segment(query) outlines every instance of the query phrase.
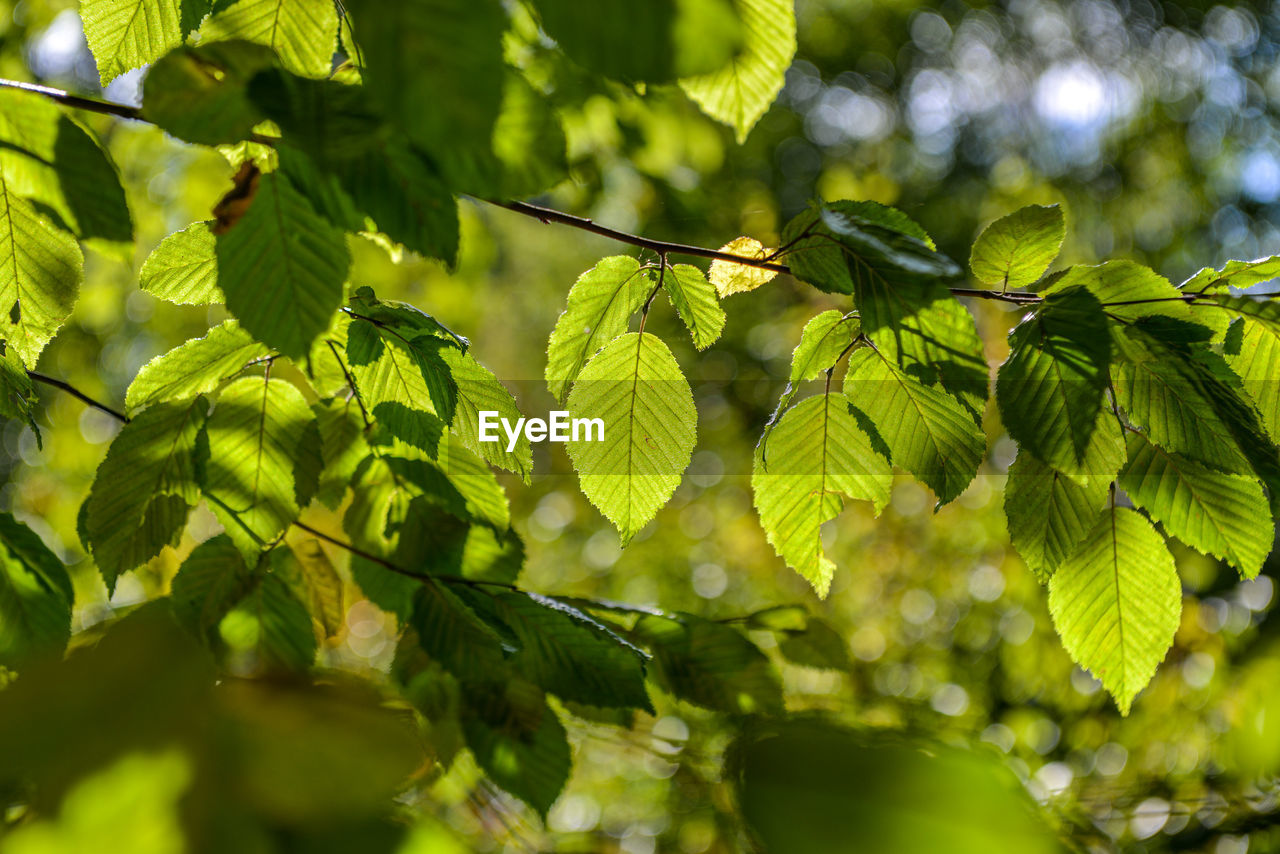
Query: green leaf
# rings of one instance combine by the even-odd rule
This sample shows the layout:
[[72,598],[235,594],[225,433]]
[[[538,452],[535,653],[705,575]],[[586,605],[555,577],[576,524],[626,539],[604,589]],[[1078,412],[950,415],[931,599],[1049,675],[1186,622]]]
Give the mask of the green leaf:
[[289,357],[306,356],[311,341],[327,329],[332,316],[342,303],[343,287],[350,261],[342,232],[318,216],[307,200],[284,178],[272,172],[261,176],[248,211],[217,239],[218,282],[226,297],[227,308],[251,335]]
[[364,154],[342,161],[333,167],[342,186],[350,195],[356,207],[373,219],[379,230],[409,249],[440,260],[451,266],[456,263],[459,235],[457,203],[444,179],[399,136],[392,136]]
[[338,636],[345,624],[344,583],[318,540],[309,537],[290,547],[278,548],[272,552],[272,571],[288,585],[297,599],[305,604],[309,612],[322,629],[327,638]]
[[1109,262],[1096,266],[1076,266],[1069,268],[1044,291],[1045,295],[1063,292],[1073,287],[1082,286],[1094,295],[1104,306],[1108,314],[1122,320],[1135,320],[1145,317],[1161,316],[1187,322],[1205,317],[1204,313],[1197,313],[1196,319],[1192,317],[1190,306],[1182,299],[1183,295],[1166,279],[1149,268],[1131,261],[1123,260]]
[[684,324],[689,330],[698,350],[704,350],[719,338],[727,318],[720,305],[715,287],[697,267],[685,264],[677,264],[670,268],[662,281],[672,303]]
[[889,361],[874,348],[861,348],[851,354],[843,389],[854,410],[867,418],[889,450],[891,463],[909,471],[934,491],[941,505],[948,503],[960,495],[976,475],[986,450],[986,436],[956,399],[936,388],[924,386]]
[[256,639],[253,649],[257,667],[269,671],[304,671],[315,661],[317,646],[310,615],[306,607],[294,594],[287,583],[275,573],[259,572],[254,577],[249,591],[237,604],[235,610],[252,617],[257,626]]
[[80,0],[80,12],[88,45],[97,63],[101,83],[104,87],[122,73],[155,61],[170,49],[180,44],[188,32],[197,27],[208,8],[208,0],[140,0],[136,2],[120,2],[116,0]]
[[479,442],[479,412],[484,411],[497,411],[499,417],[507,419],[514,425],[521,416],[515,400],[494,374],[481,364],[471,354],[448,348],[439,351],[458,387],[456,411],[450,429],[463,445],[489,463],[516,473],[527,481],[532,474],[532,449],[528,439],[522,434],[513,451],[507,451],[506,439],[495,442]]
[[254,75],[274,64],[274,56],[269,50],[249,42],[237,41],[178,48],[165,55],[149,70],[143,84],[143,115],[172,136],[187,142],[209,145],[239,142],[251,138],[255,126],[264,120],[264,113],[248,98],[247,87]]
[[[449,506],[450,511],[463,518],[471,519],[488,525],[495,533],[505,533],[510,525],[510,512],[505,491],[489,466],[466,448],[456,434],[451,432],[441,447],[435,464],[447,479],[449,484],[461,500],[462,507]],[[424,462],[425,467],[433,464]]]
[[1272,256],[1251,261],[1232,260],[1227,262],[1221,270],[1205,267],[1178,287],[1187,293],[1227,294],[1231,288],[1245,289],[1280,277],[1280,256]]
[[1091,475],[1086,466],[1090,441],[1102,412],[1111,354],[1108,321],[1097,299],[1082,287],[1047,296],[1042,308],[1010,332],[1010,355],[998,372],[996,395],[1003,421],[1011,437],[1043,462],[1070,476]]
[[90,132],[45,97],[8,88],[0,93],[0,170],[13,193],[34,203],[37,208],[56,217],[60,224],[92,248],[125,262],[132,261],[132,219],[115,165]]
[[514,671],[548,692],[566,701],[601,707],[639,708],[654,713],[644,686],[644,665],[647,655],[583,612],[559,601],[531,593],[498,591],[490,595],[459,586],[455,590],[481,616],[497,622],[509,630],[519,648],[508,660]]
[[743,143],[756,123],[765,113],[783,87],[786,72],[796,52],[796,22],[793,4],[788,0],[734,0],[741,21],[744,42],[742,51],[720,69],[707,74],[680,80],[681,89],[709,116],[732,127],[739,144]]
[[498,535],[492,528],[473,524],[468,530],[462,558],[461,575],[467,578],[504,584],[514,583],[523,567],[525,556],[524,544],[514,529]]
[[231,40],[243,40],[262,45],[272,50],[286,69],[305,77],[328,77],[332,70],[333,58],[337,47],[338,15],[335,4],[329,0],[216,0],[212,14],[200,28],[201,43]]
[[1217,303],[1243,316],[1239,340],[1225,348],[1225,357],[1230,367],[1240,378],[1244,389],[1260,414],[1264,425],[1272,441],[1280,444],[1280,382],[1276,382],[1280,374],[1280,303],[1243,298],[1218,297]]
[[36,422],[33,408],[37,402],[33,383],[16,350],[10,347],[4,342],[0,342],[0,416],[22,420],[30,427],[36,437],[38,446],[42,446],[41,432]]
[[1009,469],[1004,499],[1010,540],[1027,566],[1045,584],[1063,561],[1075,551],[1093,525],[1107,499],[1109,487],[1124,462],[1124,446],[1119,424],[1113,419],[1103,418],[1094,430],[1086,453],[1085,476],[1070,477],[1044,463],[1029,452],[1021,449]]
[[1200,461],[1220,471],[1239,472],[1248,471],[1248,463],[1238,443],[1232,427],[1218,410],[1214,397],[1229,393],[1209,373],[1198,369],[1188,350],[1169,345],[1138,326],[1129,326],[1115,331],[1116,359],[1112,369],[1112,380],[1118,402],[1132,423],[1145,429],[1151,440],[1165,450]]
[[926,385],[940,384],[944,390],[960,399],[976,422],[981,420],[987,397],[988,373],[983,347],[970,312],[951,295],[943,280],[960,276],[960,267],[936,251],[927,233],[902,212],[875,203],[842,201],[811,209],[794,218],[783,230],[782,243],[795,275],[823,290],[835,293],[852,293],[861,316],[861,328],[871,341],[903,370]]
[[779,419],[799,393],[803,382],[815,379],[833,367],[862,329],[855,312],[843,313],[833,309],[819,314],[809,320],[802,331],[800,340],[793,352],[788,383],[764,429],[759,445],[759,452],[767,458],[767,445],[769,438]]
[[307,435],[316,431],[314,418],[302,395],[293,385],[282,380],[247,376],[228,385],[221,394],[207,424],[208,456],[203,465],[202,489],[214,513],[243,554],[253,555],[283,532],[300,515],[299,484],[306,482],[307,469],[318,466],[318,461],[308,459],[307,444],[319,445]]
[[566,138],[557,113],[552,109],[548,96],[535,88],[519,73],[509,68],[504,78],[502,106],[492,134],[492,149],[494,161],[494,188],[504,197],[530,196],[556,185],[567,177]]
[[409,624],[416,632],[421,650],[459,680],[479,679],[506,671],[505,655],[513,649],[505,645],[493,628],[480,619],[451,588],[433,580],[413,581]]
[[1055,628],[1072,660],[1092,673],[1115,699],[1121,713],[1127,715],[1134,697],[1146,686],[1171,645],[1180,620],[1182,592],[1172,557],[1152,525],[1133,509],[1112,507],[1098,518],[1080,549],[1059,568],[1049,582],[1049,606]]
[[817,314],[804,326],[799,343],[793,352],[788,384],[793,387],[804,381],[813,380],[834,366],[839,358],[851,344],[860,331],[860,325],[856,314],[843,312],[833,309]]
[[372,289],[367,287],[358,287],[350,298],[350,305],[354,314],[376,323],[382,327],[396,331],[409,338],[416,337],[417,333],[423,332],[443,338],[463,352],[469,348],[468,340],[449,329],[437,319],[411,304],[396,300],[378,299]]
[[148,256],[139,274],[139,287],[156,297],[173,303],[203,305],[225,302],[225,298],[218,284],[218,265],[216,255],[216,240],[208,222],[197,222],[180,231],[170,234]]
[[568,780],[572,763],[570,749],[564,728],[537,688],[525,680],[516,677],[505,681],[463,682],[463,699],[467,710],[461,721],[467,744],[478,764],[494,782],[532,807],[544,818]]
[[977,279],[989,285],[1005,288],[1026,288],[1041,277],[1058,254],[1065,237],[1065,223],[1062,211],[1057,205],[1045,206],[1029,205],[999,219],[985,228],[973,245],[970,260],[970,268]]
[[[409,134],[410,139],[438,162],[469,162],[471,152],[489,152],[503,97],[504,72],[502,38],[507,23],[498,0],[406,0],[392,4],[368,0],[347,3],[364,62],[363,77],[372,97],[379,102],[388,116]],[[451,185],[460,186],[470,176],[464,165],[461,176],[446,168],[444,177]]]
[[1275,540],[1275,530],[1265,495],[1260,484],[1250,475],[1215,472],[1194,461],[1163,450],[1140,434],[1131,434],[1128,441],[1129,459],[1118,481],[1135,506],[1144,510],[1170,534],[1200,551],[1227,561],[1248,579],[1257,576]]
[[770,443],[767,464],[757,455],[752,480],[754,503],[769,542],[786,563],[807,579],[821,598],[828,593],[835,566],[823,553],[820,532],[822,524],[835,518],[843,507],[843,497],[870,500],[878,513],[888,502],[892,478],[888,461],[881,455],[850,412],[850,400],[843,394],[830,393],[807,398],[788,411],[775,429]]
[[900,211],[874,202],[838,201],[814,206],[793,218],[783,230],[781,237],[786,259],[797,277],[826,292],[847,294],[880,289],[892,289],[934,280],[959,278],[961,271],[954,261],[937,251],[932,241],[920,226]]
[[850,664],[847,643],[841,634],[824,621],[810,617],[803,630],[782,632],[779,641],[779,652],[792,663],[811,668],[841,671],[848,671]]
[[83,277],[83,260],[80,249],[74,237],[54,225],[27,200],[17,195],[7,179],[7,173],[0,173],[0,334],[27,365],[36,365],[40,354],[70,313]]
[[209,645],[219,646],[218,625],[243,597],[250,585],[250,574],[241,554],[228,535],[220,534],[196,546],[182,563],[171,584],[170,599],[174,614],[180,624]]
[[608,0],[594,7],[591,15],[583,15],[581,7],[570,0],[539,0],[535,5],[543,28],[572,60],[591,71],[620,81],[662,83],[677,77],[711,73],[728,63],[742,47],[742,28],[733,4],[725,0],[655,0],[640,14],[624,0]]
[[202,397],[188,402],[162,402],[150,407],[126,424],[113,441],[102,464],[98,468],[84,511],[86,541],[110,591],[121,573],[136,568],[159,553],[165,545],[177,545],[190,509],[200,498],[197,476],[198,435],[204,425],[208,404]]
[[603,259],[580,276],[569,291],[566,309],[557,320],[548,343],[545,376],[550,392],[562,404],[586,362],[608,343],[626,332],[630,316],[640,309],[653,286],[653,281],[648,269],[630,256],[612,256]]
[[223,382],[241,371],[247,363],[266,355],[268,350],[242,330],[234,320],[228,320],[210,330],[205,337],[190,340],[143,365],[126,393],[126,405],[130,414],[158,402],[182,400],[212,391]]
[[711,710],[737,715],[781,713],[783,704],[782,691],[776,674],[767,657],[745,637],[730,626],[682,613],[675,618],[643,614],[636,623],[632,634],[651,649],[655,680],[665,690],[680,699]]
[[792,854],[852,854],[856,852],[983,854],[1060,854],[1065,850],[1057,831],[1002,759],[986,750],[955,746],[879,728],[847,729],[813,717],[747,727],[725,753],[733,757],[738,805],[750,835],[764,850]]
[[354,398],[348,399],[335,398],[318,402],[312,405],[321,439],[322,473],[317,489],[317,498],[331,510],[336,510],[341,504],[358,466],[371,452],[364,438],[364,426],[358,402]]
[[73,590],[65,565],[28,526],[18,521],[10,513],[0,513],[0,666],[21,668],[32,656],[47,652],[60,653],[70,637]]
[[624,547],[656,514],[674,493],[690,460],[696,437],[696,412],[689,386],[667,346],[654,335],[629,333],[607,344],[583,369],[569,396],[568,407],[572,418],[601,419],[604,433],[597,441],[569,441],[567,449],[585,495],[617,527]]
[[376,420],[397,438],[434,455],[448,420],[448,414],[454,410],[458,392],[457,386],[439,352],[445,343],[440,339],[426,334],[410,340],[399,337],[382,335],[379,328],[366,320],[356,319],[348,327],[347,360],[361,400]]

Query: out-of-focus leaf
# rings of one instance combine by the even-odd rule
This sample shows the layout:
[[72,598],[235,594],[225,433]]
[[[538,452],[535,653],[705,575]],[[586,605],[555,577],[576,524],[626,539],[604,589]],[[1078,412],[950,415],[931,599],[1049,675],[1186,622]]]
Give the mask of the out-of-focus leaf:
[[70,578],[63,563],[30,528],[7,513],[0,513],[0,666],[22,667],[27,660],[41,653],[60,652],[70,636],[73,595]]
[[493,781],[534,808],[544,818],[567,781],[571,767],[571,754],[564,727],[535,686],[519,677],[503,681],[483,681],[476,683],[463,682],[463,696],[467,711],[462,717],[462,727],[469,747],[480,766]]
[[851,854],[874,851],[907,854],[947,851],[951,854],[1057,854],[1062,850],[1051,828],[1015,777],[988,756],[943,745],[858,732],[810,720],[762,727],[746,733],[734,751],[740,802],[746,820],[767,851],[790,854]]
[[689,97],[709,116],[732,127],[739,144],[743,143],[756,123],[767,111],[785,82],[785,74],[796,52],[796,21],[794,8],[790,0],[735,0],[734,4],[742,23],[743,49],[723,67],[710,73],[682,79],[679,84]]
[[782,708],[782,694],[778,679],[767,657],[739,632],[730,626],[681,613],[676,619],[645,614],[635,623],[634,636],[648,647],[653,656],[653,673],[659,685],[678,698],[706,708],[731,714],[768,714],[780,712]]
[[247,88],[250,80],[260,71],[273,65],[274,57],[268,49],[246,41],[205,43],[197,47],[181,47],[165,55],[149,71],[143,85],[143,111],[146,118],[177,138],[189,142],[210,145],[238,142],[249,139],[254,129],[265,117],[261,109],[249,98]]

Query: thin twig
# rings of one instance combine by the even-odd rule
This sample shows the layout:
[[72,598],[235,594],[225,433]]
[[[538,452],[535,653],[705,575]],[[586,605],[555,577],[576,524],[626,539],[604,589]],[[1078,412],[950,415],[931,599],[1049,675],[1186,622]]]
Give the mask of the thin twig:
[[61,390],[80,400],[87,405],[111,416],[122,423],[129,423],[130,419],[127,415],[109,406],[94,399],[65,381],[28,369],[27,374],[33,380]]
[[477,587],[497,587],[523,593],[520,588],[514,585],[501,582],[494,582],[451,575],[415,573],[402,567],[387,559],[364,550],[352,544],[348,543],[300,521],[294,520],[292,525],[354,555],[361,557],[402,576],[431,584],[439,582],[459,583]]
[[140,108],[120,103],[74,95],[64,90],[42,85],[0,78],[0,87],[20,90],[43,96],[66,106],[107,115],[146,121],[142,116]]

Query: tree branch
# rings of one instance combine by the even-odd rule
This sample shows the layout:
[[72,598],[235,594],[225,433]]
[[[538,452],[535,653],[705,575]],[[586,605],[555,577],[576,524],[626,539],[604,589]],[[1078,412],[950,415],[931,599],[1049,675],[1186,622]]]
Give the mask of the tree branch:
[[140,108],[120,103],[79,96],[53,87],[0,78],[0,87],[15,89],[41,95],[69,107],[128,119],[145,120],[142,116]]
[[[533,218],[548,224],[557,223],[655,252],[662,256],[670,254],[696,257],[791,274],[790,266],[772,260],[780,250],[765,258],[752,258],[694,245],[657,240],[603,226],[590,219],[522,201],[499,201],[480,199],[488,203]],[[0,78],[0,87],[7,87],[42,95],[67,106],[123,118],[146,121],[139,108],[104,100],[78,96],[56,88]],[[1031,304],[1043,301],[1039,295],[1026,293],[1010,293],[984,289],[950,288],[951,293],[958,296],[1005,301],[1016,304]],[[268,144],[276,140],[254,136],[254,140]]]
[[61,390],[80,400],[87,405],[111,416],[122,423],[130,423],[130,418],[121,412],[94,399],[65,381],[28,369],[27,374],[32,380]]

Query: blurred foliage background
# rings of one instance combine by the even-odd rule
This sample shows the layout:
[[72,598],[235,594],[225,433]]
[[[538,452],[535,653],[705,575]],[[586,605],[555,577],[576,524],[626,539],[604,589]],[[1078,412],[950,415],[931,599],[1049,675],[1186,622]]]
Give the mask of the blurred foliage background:
[[[1177,556],[1185,588],[1184,618],[1173,650],[1127,719],[1068,658],[1051,627],[1044,592],[1009,546],[1001,509],[1002,479],[1013,449],[989,416],[992,457],[962,499],[935,514],[927,490],[902,477],[882,518],[851,507],[827,531],[827,549],[840,568],[829,599],[821,602],[769,549],[752,510],[748,479],[752,448],[785,383],[788,359],[806,319],[837,303],[784,277],[749,296],[729,299],[726,337],[698,355],[664,306],[647,327],[668,339],[692,383],[701,421],[693,465],[673,501],[624,553],[608,523],[585,501],[558,446],[538,445],[533,485],[505,481],[529,558],[520,583],[531,590],[606,598],[727,619],[780,603],[801,603],[836,629],[842,672],[780,662],[789,712],[820,710],[856,726],[918,732],[1001,755],[1080,851],[1280,851],[1280,621],[1273,618],[1276,559],[1252,583],[1186,549]],[[547,80],[566,116],[572,178],[541,201],[627,231],[714,247],[745,233],[773,246],[782,223],[816,197],[870,199],[902,207],[958,259],[985,222],[1027,203],[1063,203],[1069,215],[1062,265],[1132,257],[1179,282],[1207,264],[1280,252],[1280,11],[1272,4],[1017,0],[995,4],[798,0],[799,52],[778,102],[741,147],[672,86],[639,93],[548,63]],[[658,716],[639,715],[633,729],[581,724],[571,731],[576,772],[545,823],[487,783],[464,756],[445,775],[426,771],[405,803],[434,817],[415,831],[407,850],[701,852],[738,851],[743,840],[720,764],[735,724],[668,698],[657,698]],[[533,414],[553,408],[542,381],[546,339],[576,275],[623,246],[477,203],[464,202],[462,256],[456,272],[355,240],[352,281],[417,305],[471,337],[475,350]],[[221,310],[166,305],[137,290],[136,269],[164,235],[203,218],[231,184],[232,169],[216,152],[180,145],[145,125],[85,115],[121,168],[139,239],[128,261],[88,253],[87,282],[73,316],[38,366],[103,400],[118,402],[141,364],[222,319]],[[183,556],[217,526],[203,510],[182,548],[123,578],[110,601],[77,542],[75,515],[117,424],[66,395],[42,393],[43,450],[19,422],[0,425],[0,506],[34,527],[73,567],[82,636],[116,612],[163,593]],[[191,780],[190,760],[164,752],[131,754],[74,785],[52,817],[0,839],[1,851],[181,851],[174,810]],[[97,77],[71,0],[0,0],[0,75],[97,93]],[[396,631],[392,618],[357,600],[322,662],[376,678],[390,666]],[[995,366],[1017,308],[985,301],[972,307]],[[137,103],[141,72],[113,82],[105,97]],[[774,634],[752,636],[768,649]]]

